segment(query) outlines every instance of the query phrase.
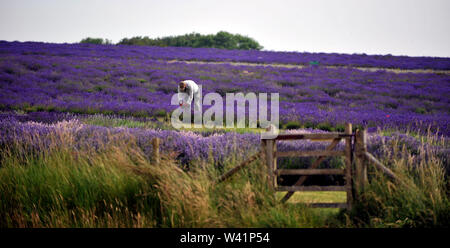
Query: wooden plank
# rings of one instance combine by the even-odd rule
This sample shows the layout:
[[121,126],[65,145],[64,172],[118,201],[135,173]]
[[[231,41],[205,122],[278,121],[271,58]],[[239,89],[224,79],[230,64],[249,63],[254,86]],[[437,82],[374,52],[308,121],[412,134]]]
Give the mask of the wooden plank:
[[152,143],[153,157],[153,161],[157,164],[159,164],[160,160],[160,150],[159,152],[160,139],[156,137],[152,139]]
[[[309,168],[309,169],[313,169],[317,168],[320,164],[326,157],[327,156],[320,156]],[[341,139],[339,138],[335,139],[333,141],[325,150],[330,151],[334,149],[339,143]],[[305,175],[305,176],[300,177],[294,185],[294,186],[298,186],[302,185],[307,178],[308,176]],[[290,191],[282,198],[281,202],[285,202],[296,192],[294,191]]]
[[368,182],[367,175],[367,166],[365,152],[367,152],[366,140],[367,134],[366,136],[367,132],[366,130],[356,130],[355,139],[355,146],[356,170],[355,175],[356,185],[355,183],[357,196],[362,192],[364,191],[364,189]]
[[[310,134],[312,133],[303,134],[287,133],[289,134],[283,133],[285,134],[279,134],[273,139],[280,140],[295,140],[302,139],[321,140],[319,139],[326,140],[330,140],[338,138],[345,138],[351,136],[352,136],[352,134],[338,133],[316,133]],[[262,138],[265,139],[270,139],[268,138]]]
[[311,203],[306,205],[310,206],[308,207],[317,208],[347,208],[347,203]]
[[274,173],[273,168],[274,154],[273,149],[275,140],[266,140],[265,143],[265,148],[266,164],[268,172],[269,177],[268,180],[269,183],[271,188],[275,188],[274,181],[273,177],[275,176]]
[[219,183],[224,181],[229,178],[241,169],[248,165],[260,157],[260,152],[258,152],[237,166],[231,169],[220,177],[219,178],[216,183]]
[[362,142],[361,137],[361,133],[359,129],[357,129],[355,133],[355,141],[354,145],[355,159],[355,169],[354,173],[355,189],[357,194],[355,197],[357,198],[362,188],[361,175],[361,169],[363,161],[361,158]]
[[345,170],[341,169],[280,169],[276,170],[276,175],[343,175],[345,174]]
[[380,162],[371,154],[367,152],[365,152],[365,156],[374,164],[376,168],[380,170],[386,175],[390,178],[396,181],[401,181],[390,169],[386,167]]
[[334,139],[312,139],[308,141],[312,142],[329,142],[333,140]]
[[275,173],[278,168],[277,167],[277,158],[276,154],[277,150],[277,142],[275,139],[273,142],[273,150],[272,148],[273,156],[273,165],[272,169],[273,177],[273,183],[274,187],[277,187],[278,183],[277,184],[278,177],[279,176]]
[[[346,179],[346,184],[345,186],[347,194],[347,209],[351,209],[352,208],[353,200],[353,192],[352,171],[352,139],[351,137],[347,137],[346,139],[345,137],[345,155],[346,169],[345,167],[346,173],[345,177]],[[351,123],[347,123],[345,129],[345,133],[347,134],[351,134],[352,132],[352,125]]]
[[278,191],[290,191],[288,192],[295,191],[346,191],[346,187],[344,186],[279,186],[275,189]]
[[276,152],[276,156],[279,157],[306,157],[319,156],[317,157],[326,156],[343,156],[346,154],[342,151],[335,151],[319,150],[316,150],[312,151],[292,151]]
[[[367,185],[368,183],[367,167],[367,163],[363,160],[361,171],[361,178],[363,186]],[[363,131],[362,129],[361,135],[362,151],[367,152],[367,131],[365,128]]]
[[396,182],[401,184],[407,188],[409,188],[411,187],[402,180],[395,175],[390,169],[386,167],[380,162],[371,154],[369,152],[365,152],[365,156],[366,156],[368,160],[374,164],[376,168],[380,170],[391,179]]
[[[261,153],[260,154],[261,158],[261,162],[264,167],[266,164],[266,144],[267,140],[261,139],[261,145],[260,149]],[[270,179],[270,174],[268,174],[267,177],[268,183]]]

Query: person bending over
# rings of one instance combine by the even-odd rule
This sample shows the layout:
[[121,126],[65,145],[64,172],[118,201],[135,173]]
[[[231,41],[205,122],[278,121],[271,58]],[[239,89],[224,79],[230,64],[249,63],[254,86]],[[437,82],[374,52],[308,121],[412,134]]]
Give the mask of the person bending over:
[[[188,108],[190,108],[193,100],[194,102],[194,107],[196,111],[200,110],[201,99],[200,98],[200,89],[199,87],[194,81],[190,80],[184,80],[179,83],[178,88],[178,95],[180,106]],[[186,94],[181,94],[184,93]]]

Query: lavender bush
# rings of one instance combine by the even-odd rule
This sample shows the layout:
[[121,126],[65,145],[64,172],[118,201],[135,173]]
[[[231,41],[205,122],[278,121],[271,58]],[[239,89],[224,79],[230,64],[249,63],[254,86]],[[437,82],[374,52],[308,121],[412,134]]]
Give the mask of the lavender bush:
[[[280,116],[283,123],[294,121],[305,127],[328,129],[339,126],[347,122],[375,129],[379,127],[396,129],[425,130],[431,126],[432,130],[448,136],[450,132],[449,125],[450,74],[446,73],[394,73],[383,71],[368,72],[349,68],[327,68],[319,66],[306,67],[301,69],[257,66],[241,66],[206,64],[169,63],[166,59],[207,60],[231,60],[225,56],[234,56],[236,61],[246,58],[262,57],[265,63],[282,62],[280,58],[289,58],[288,54],[250,51],[237,51],[201,49],[119,46],[98,46],[92,45],[0,42],[0,110],[20,110],[28,112],[42,111],[53,112],[69,112],[77,114],[112,114],[139,117],[164,116],[177,106],[170,106],[170,98],[176,90],[177,82],[182,79],[192,79],[202,85],[204,94],[212,92],[223,94],[230,92],[278,92],[280,96]],[[394,66],[401,68],[423,68],[448,69],[449,59],[388,57],[388,61],[412,63],[416,66]],[[330,62],[330,65],[342,64],[351,65],[355,63],[340,58],[360,58],[360,55],[336,56],[340,62]],[[322,55],[296,54],[296,57],[318,60]],[[332,61],[335,55],[323,55]],[[375,61],[377,57],[363,56]],[[372,66],[391,66],[380,63]],[[426,66],[429,60],[434,66]],[[212,59],[207,56],[217,56]]]
[[34,42],[12,42],[0,41],[0,53],[11,53],[23,55],[38,55],[61,56],[70,57],[82,55],[86,57],[149,59],[161,59],[168,60],[173,59],[186,60],[244,62],[259,63],[274,63],[308,65],[321,65],[371,67],[410,69],[433,69],[446,70],[450,69],[450,62],[449,58],[430,57],[417,57],[382,55],[350,54],[293,52],[282,52],[247,50],[230,50],[211,48],[162,47],[135,46],[121,45],[67,44],[58,44]]
[[[18,144],[22,147],[26,147],[24,155],[48,151],[63,144],[71,146],[76,150],[85,149],[93,149],[98,151],[112,144],[128,139],[135,140],[136,144],[151,158],[152,152],[151,140],[156,137],[161,139],[160,149],[163,154],[177,157],[181,165],[188,165],[194,162],[202,162],[211,163],[217,166],[222,167],[228,163],[234,163],[243,160],[257,151],[260,144],[260,138],[258,134],[249,133],[241,134],[233,132],[200,134],[189,131],[183,132],[168,130],[158,130],[138,128],[111,128],[84,124],[76,119],[48,124],[33,122],[20,122],[13,117],[0,119],[0,147],[7,147],[13,144]],[[434,136],[428,136],[428,141],[421,141],[411,136],[400,133],[392,133],[388,136],[372,133],[368,138],[368,150],[377,157],[384,157],[388,155],[400,156],[403,148],[408,153],[414,155],[419,154],[420,150],[427,149],[431,154],[435,154],[442,159],[448,160],[448,140]],[[304,140],[296,141],[280,141],[278,145],[279,151],[324,149],[330,142],[313,142]],[[310,159],[297,161],[296,166],[305,166],[310,163]],[[316,133],[324,131],[312,130],[294,130],[290,132]],[[288,166],[292,161],[280,159],[280,167]],[[336,149],[343,149],[345,143],[341,142]],[[323,166],[330,167],[333,161],[330,161]],[[420,159],[419,155],[412,159]]]

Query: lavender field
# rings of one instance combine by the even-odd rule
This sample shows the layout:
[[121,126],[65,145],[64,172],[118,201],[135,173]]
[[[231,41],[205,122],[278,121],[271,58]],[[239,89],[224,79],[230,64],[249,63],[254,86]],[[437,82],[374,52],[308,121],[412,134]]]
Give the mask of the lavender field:
[[[276,92],[280,95],[280,126],[288,132],[318,132],[341,131],[347,122],[369,131],[368,150],[387,165],[406,175],[414,175],[410,182],[417,197],[409,199],[400,188],[397,194],[398,202],[385,195],[388,183],[382,179],[374,180],[372,195],[368,194],[367,208],[380,205],[377,199],[387,199],[382,209],[391,215],[381,217],[376,210],[366,222],[351,225],[382,226],[386,223],[401,226],[430,226],[448,225],[449,203],[445,191],[448,186],[450,143],[450,58],[242,51],[197,48],[149,47],[0,41],[0,182],[0,193],[0,226],[149,226],[153,227],[228,226],[336,226],[334,220],[317,220],[317,216],[300,207],[302,215],[298,215],[298,208],[262,204],[284,218],[262,212],[261,202],[275,202],[265,190],[261,172],[254,168],[238,179],[236,185],[214,190],[210,180],[257,151],[260,142],[258,132],[250,130],[174,130],[166,119],[177,106],[170,106],[170,100],[180,80],[191,79],[202,85],[203,93]],[[278,150],[314,150],[327,146],[325,142],[280,142]],[[160,138],[164,166],[153,166],[151,140],[154,136]],[[305,166],[310,163],[309,159],[279,161],[280,167]],[[324,167],[342,167],[342,161],[329,159],[324,162]],[[246,189],[225,197],[220,190],[228,191],[237,185]],[[236,206],[247,207],[250,203],[258,211],[242,214]],[[207,63],[190,63],[194,61],[256,63],[246,65]],[[413,212],[419,208],[433,208],[432,213]],[[413,71],[386,71],[381,68],[408,69]],[[374,224],[370,218],[382,218],[386,222]],[[298,68],[280,66],[280,64],[303,65]],[[361,67],[378,68],[374,71],[360,70]],[[183,171],[193,171],[191,176],[186,176]],[[199,173],[195,168],[209,168]],[[28,192],[22,184],[36,191]],[[40,199],[36,192],[46,192]],[[90,222],[94,217],[104,222]],[[263,215],[259,221],[254,220],[257,215]],[[397,224],[398,215],[404,221]],[[34,196],[24,201],[27,194]],[[249,199],[244,193],[254,195]],[[197,216],[199,211],[206,215]]]
[[434,130],[448,137],[450,133],[449,125],[450,73],[395,73],[383,71],[370,72],[347,68],[322,68],[321,64],[369,66],[397,66],[401,68],[420,68],[449,69],[450,59],[438,58],[414,58],[367,56],[308,54],[292,54],[302,63],[309,61],[321,61],[320,65],[301,68],[289,68],[254,66],[241,66],[205,64],[168,63],[167,59],[194,60],[222,60],[221,52],[230,57],[232,61],[243,61],[247,58],[262,57],[264,63],[284,63],[285,53],[250,52],[244,55],[242,51],[225,51],[216,52],[205,49],[133,47],[32,43],[0,42],[0,110],[49,111],[89,114],[97,113],[126,115],[139,117],[162,116],[176,108],[170,105],[170,98],[176,91],[177,81],[189,78],[202,85],[204,93],[217,92],[223,95],[228,92],[280,92],[280,114],[282,123],[296,122],[305,127],[328,129],[348,122],[374,129],[378,127],[417,130]]

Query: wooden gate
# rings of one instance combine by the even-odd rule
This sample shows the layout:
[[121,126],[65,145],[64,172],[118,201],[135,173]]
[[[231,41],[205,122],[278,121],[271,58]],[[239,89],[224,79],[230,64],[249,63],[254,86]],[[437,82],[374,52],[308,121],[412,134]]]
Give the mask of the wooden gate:
[[[289,134],[283,133],[271,138],[261,138],[261,148],[258,152],[224,174],[218,178],[217,183],[223,182],[240,170],[254,161],[260,159],[265,162],[268,171],[269,187],[277,191],[287,191],[286,195],[280,200],[283,202],[287,201],[296,191],[345,191],[347,196],[347,201],[344,203],[316,203],[308,204],[312,207],[318,207],[341,208],[351,209],[354,202],[364,190],[364,186],[368,183],[367,170],[368,163],[373,164],[376,169],[380,171],[394,181],[403,185],[409,187],[406,183],[396,176],[390,169],[386,167],[371,154],[367,151],[366,142],[366,138],[367,134],[366,130],[357,130],[352,134],[352,125],[347,123],[344,132],[309,134]],[[316,141],[332,141],[324,150],[308,151],[277,151],[277,141],[302,140],[302,139]],[[308,169],[277,169],[277,157],[317,157],[314,163],[310,165]],[[345,186],[304,186],[303,184],[308,176],[313,176],[316,175],[343,175],[345,178]],[[345,160],[345,169],[316,169],[328,156],[342,156]],[[279,175],[300,175],[300,177],[293,186],[277,186],[277,181]],[[342,139],[345,141],[344,150],[334,150]],[[354,163],[355,172],[352,168]]]
[[[308,204],[313,207],[351,208],[353,201],[352,164],[353,159],[352,155],[353,153],[352,146],[354,134],[352,134],[352,125],[347,123],[345,133],[328,133],[306,134],[280,134],[274,138],[261,139],[262,149],[268,170],[270,186],[277,191],[287,191],[286,195],[282,198],[282,202],[286,201],[297,191],[345,191],[347,196],[347,202],[343,203],[316,203]],[[305,151],[277,151],[277,141],[286,141],[293,140],[332,141],[325,150]],[[345,178],[345,186],[304,186],[303,184],[308,176],[314,175],[343,175]],[[278,169],[277,164],[277,157],[317,157],[314,163],[310,165],[308,169]],[[345,169],[317,169],[321,162],[331,156],[342,156],[345,160]],[[282,175],[297,175],[301,176],[293,186],[277,186],[278,176]],[[344,150],[335,150],[336,147],[342,139],[346,140]]]

